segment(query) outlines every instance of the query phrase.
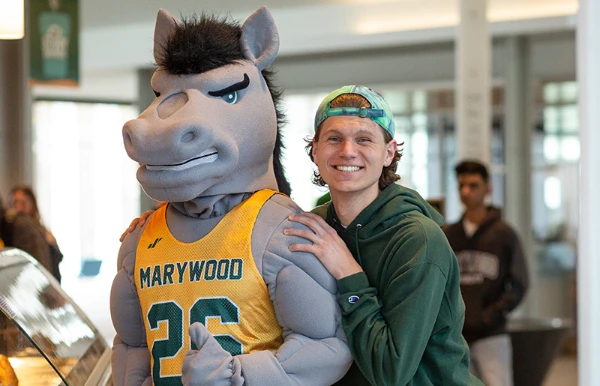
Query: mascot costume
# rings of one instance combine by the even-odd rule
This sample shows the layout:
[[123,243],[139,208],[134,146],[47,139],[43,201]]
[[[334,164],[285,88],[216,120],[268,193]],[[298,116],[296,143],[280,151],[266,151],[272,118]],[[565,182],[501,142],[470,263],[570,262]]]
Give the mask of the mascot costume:
[[289,251],[289,245],[307,241],[283,235],[283,229],[302,226],[286,219],[302,210],[281,192],[290,192],[279,158],[282,148],[279,129],[284,117],[277,107],[281,94],[272,88],[272,73],[266,69],[276,58],[280,39],[269,11],[262,6],[240,26],[224,19],[204,15],[180,21],[162,9],[157,16],[154,40],[154,57],[159,67],[150,81],[157,98],[138,118],[124,124],[123,135],[127,155],[140,164],[137,177],[145,192],[155,200],[168,202],[123,241],[118,258],[118,271],[111,290],[111,314],[116,333],[112,358],[113,378],[115,386],[156,385],[329,385],[342,378],[352,361],[340,323],[340,312],[335,300],[336,282],[313,255]]

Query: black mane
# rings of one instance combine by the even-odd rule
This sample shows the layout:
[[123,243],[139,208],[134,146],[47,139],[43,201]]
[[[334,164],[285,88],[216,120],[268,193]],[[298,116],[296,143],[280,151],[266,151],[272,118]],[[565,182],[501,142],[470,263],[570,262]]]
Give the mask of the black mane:
[[[245,59],[240,45],[241,29],[240,24],[225,17],[221,18],[203,13],[199,18],[195,15],[184,19],[167,41],[163,51],[163,57],[158,64],[172,74],[179,75],[199,74]],[[281,106],[282,91],[274,83],[275,74],[273,70],[266,69],[261,72],[270,91],[276,112],[277,122],[277,133],[275,147],[273,153],[273,165],[279,191],[289,196],[291,192],[291,187],[285,176],[281,160],[282,153],[284,148],[281,137],[281,128],[286,122]]]

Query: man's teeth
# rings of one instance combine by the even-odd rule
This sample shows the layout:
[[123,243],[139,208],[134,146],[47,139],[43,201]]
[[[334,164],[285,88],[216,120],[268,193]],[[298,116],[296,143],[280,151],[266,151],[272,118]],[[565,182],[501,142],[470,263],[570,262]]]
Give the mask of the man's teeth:
[[336,169],[345,172],[354,172],[359,170],[360,168],[357,166],[336,166]]

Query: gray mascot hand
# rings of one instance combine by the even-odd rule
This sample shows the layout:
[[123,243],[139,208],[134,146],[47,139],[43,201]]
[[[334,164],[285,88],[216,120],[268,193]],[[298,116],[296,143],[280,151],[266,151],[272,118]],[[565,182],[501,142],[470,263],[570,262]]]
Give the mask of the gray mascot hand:
[[213,386],[219,386],[242,385],[244,381],[241,375],[240,361],[222,347],[203,324],[196,322],[189,327],[189,332],[191,340],[198,349],[189,351],[186,355],[182,370],[182,383],[186,386],[200,385]]

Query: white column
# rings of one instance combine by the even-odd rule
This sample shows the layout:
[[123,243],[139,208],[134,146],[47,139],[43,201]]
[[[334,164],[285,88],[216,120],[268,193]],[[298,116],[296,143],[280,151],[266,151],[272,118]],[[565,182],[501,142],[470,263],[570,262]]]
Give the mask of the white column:
[[491,149],[490,88],[490,48],[491,44],[488,23],[486,18],[487,0],[460,0],[460,22],[457,28],[456,47],[456,107],[457,159],[476,159],[489,166]]
[[578,279],[578,342],[579,384],[583,386],[600,385],[600,320],[600,166],[600,94],[600,29],[600,3],[596,0],[580,0],[577,27],[577,78],[579,90],[580,141],[581,147],[580,172],[580,215],[577,275]]
[[538,302],[537,275],[537,266],[532,249],[533,241],[531,199],[531,175],[532,171],[531,160],[531,140],[533,124],[532,115],[533,97],[531,79],[529,68],[529,48],[525,37],[513,36],[506,38],[504,49],[506,67],[505,76],[504,101],[505,121],[505,146],[504,150],[505,168],[505,195],[503,209],[503,218],[512,225],[520,237],[529,268],[529,286],[527,295],[524,302],[519,308],[528,316],[536,315]]

